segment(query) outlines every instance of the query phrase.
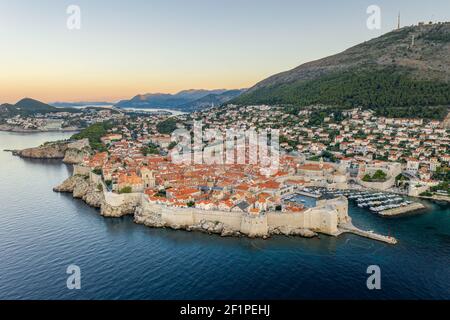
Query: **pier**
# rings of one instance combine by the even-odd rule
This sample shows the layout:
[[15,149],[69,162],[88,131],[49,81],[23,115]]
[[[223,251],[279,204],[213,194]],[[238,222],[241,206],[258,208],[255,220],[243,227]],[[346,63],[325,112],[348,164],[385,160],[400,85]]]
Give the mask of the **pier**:
[[341,234],[344,233],[351,233],[363,237],[382,242],[390,244],[397,244],[398,242],[396,238],[389,236],[382,235],[375,233],[371,231],[367,231],[359,229],[356,227],[350,222],[351,223],[342,224],[338,227],[341,232]]
[[323,195],[319,193],[310,192],[310,191],[301,190],[294,193],[296,194],[309,197],[317,199],[321,197]]
[[426,208],[423,204],[419,203],[411,203],[409,205],[391,209],[387,210],[380,211],[377,213],[383,216],[394,216],[399,215],[410,212]]

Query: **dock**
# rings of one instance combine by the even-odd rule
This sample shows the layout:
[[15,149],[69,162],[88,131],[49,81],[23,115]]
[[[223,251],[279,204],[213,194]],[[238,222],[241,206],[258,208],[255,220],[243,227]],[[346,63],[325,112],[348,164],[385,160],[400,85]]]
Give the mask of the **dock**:
[[300,195],[313,198],[317,199],[321,197],[323,195],[315,193],[302,190],[296,192],[294,193]]
[[379,215],[384,216],[394,216],[399,215],[410,212],[426,208],[423,204],[419,203],[411,203],[409,205],[391,209],[380,211],[378,213]]
[[399,242],[396,238],[389,236],[382,235],[375,233],[371,231],[367,231],[356,228],[351,222],[349,223],[339,225],[339,230],[343,233],[351,233],[363,237],[382,242],[390,244],[396,244]]

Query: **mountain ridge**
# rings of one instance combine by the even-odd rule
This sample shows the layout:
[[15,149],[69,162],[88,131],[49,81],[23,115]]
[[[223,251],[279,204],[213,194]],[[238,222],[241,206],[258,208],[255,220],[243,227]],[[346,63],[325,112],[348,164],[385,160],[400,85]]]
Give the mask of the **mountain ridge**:
[[68,112],[77,112],[77,110],[73,108],[58,108],[54,106],[48,104],[35,99],[29,98],[28,97],[20,100],[14,104],[5,103],[0,105],[0,116],[4,116],[8,117],[18,115],[30,115],[40,113],[45,113]]
[[[306,63],[287,71],[276,74],[257,83],[246,92],[229,102],[242,105],[257,104],[287,104],[301,107],[319,104],[353,107],[393,108],[397,107],[450,105],[450,22],[436,24],[404,27],[352,47],[340,53]],[[415,99],[409,97],[414,95]]]
[[243,92],[244,89],[234,89],[230,90],[226,89],[217,89],[213,90],[199,89],[187,89],[174,94],[162,93],[156,93],[140,94],[135,96],[129,100],[123,100],[114,105],[121,108],[162,108],[186,111],[193,111],[217,104],[222,104],[234,98]]

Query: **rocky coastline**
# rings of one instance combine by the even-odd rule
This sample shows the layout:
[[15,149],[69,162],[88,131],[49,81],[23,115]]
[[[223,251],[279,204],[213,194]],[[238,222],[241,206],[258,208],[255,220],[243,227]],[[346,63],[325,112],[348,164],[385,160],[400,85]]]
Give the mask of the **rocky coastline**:
[[89,205],[95,208],[101,208],[102,204],[104,200],[104,196],[103,191],[96,186],[89,182],[89,177],[84,176],[80,175],[75,175],[65,180],[62,184],[52,189],[56,192],[65,193],[71,193],[75,199],[81,199]]
[[58,129],[32,129],[9,125],[7,124],[4,124],[0,125],[0,131],[10,132],[23,133],[33,133],[54,132],[77,132],[81,130],[80,128],[76,127],[70,127]]
[[[138,201],[126,201],[115,207],[107,202],[103,191],[104,185],[100,182],[92,182],[89,176],[75,174],[67,179],[61,184],[53,188],[53,191],[63,193],[71,193],[74,198],[83,200],[87,204],[92,207],[100,209],[100,214],[104,217],[113,218],[117,218],[129,215],[133,216],[135,223],[144,225],[153,228],[169,228],[175,230],[183,230],[193,232],[201,232],[211,234],[219,235],[223,237],[249,237],[253,238],[256,236],[250,236],[237,231],[223,223],[204,219],[193,225],[181,225],[169,223],[165,221],[156,213],[145,212]],[[295,236],[309,238],[318,236],[318,234],[312,230],[300,228],[279,227],[277,228],[270,228],[269,234],[261,237],[265,239],[273,235]]]
[[63,162],[69,164],[77,164],[83,161],[84,157],[92,155],[92,150],[89,145],[89,141],[86,139],[81,140],[72,142],[68,141],[61,141],[49,143],[42,145],[37,147],[20,150],[5,150],[13,153],[13,155],[18,156],[23,158],[36,159],[62,159]]

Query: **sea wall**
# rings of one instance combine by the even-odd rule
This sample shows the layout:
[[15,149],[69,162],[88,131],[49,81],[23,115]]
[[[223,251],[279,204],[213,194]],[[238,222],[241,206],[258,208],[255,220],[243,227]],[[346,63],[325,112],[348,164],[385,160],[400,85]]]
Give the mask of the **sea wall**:
[[[264,237],[282,230],[290,230],[293,232],[300,233],[299,229],[308,230],[334,235],[338,233],[337,227],[340,220],[340,212],[331,206],[326,206],[309,209],[305,211],[296,213],[270,212],[260,215],[252,215],[241,212],[229,212],[214,210],[203,210],[196,208],[180,208],[168,207],[164,205],[151,203],[144,199],[141,199],[140,209],[135,217],[138,223],[146,224],[146,219],[157,226],[162,226],[171,227],[177,229],[188,229],[192,226],[199,225],[206,221],[220,224],[229,229],[242,234],[253,237]],[[343,210],[344,206],[340,209]]]
[[271,229],[288,227],[294,229],[308,229],[317,232],[332,235],[338,234],[338,215],[337,211],[331,208],[312,208],[300,213],[288,213],[268,212],[268,224]]
[[89,204],[100,208],[101,215],[108,217],[121,217],[125,215],[133,215],[136,223],[143,224],[150,227],[166,227],[176,229],[182,229],[190,231],[200,231],[219,234],[223,236],[234,236],[243,235],[251,237],[267,237],[272,234],[297,235],[307,237],[314,236],[316,232],[337,236],[339,223],[348,220],[347,209],[347,201],[340,198],[322,201],[318,201],[318,206],[301,212],[290,213],[280,212],[269,212],[258,215],[249,214],[245,212],[210,210],[204,210],[197,208],[186,208],[170,207],[160,204],[150,202],[145,194],[141,193],[118,194],[108,191],[101,177],[84,167],[75,165],[74,170],[74,175],[53,190],[60,192],[72,192],[75,198],[81,198]]
[[392,177],[391,178],[383,182],[367,182],[360,179],[357,180],[358,184],[359,184],[364,187],[370,189],[372,189],[384,191],[390,188],[395,185],[395,179],[396,178]]
[[141,199],[142,197],[140,193],[118,194],[106,191],[104,188],[104,201],[101,207],[101,215],[107,217],[122,217],[122,216],[134,214],[136,210],[141,204]]

